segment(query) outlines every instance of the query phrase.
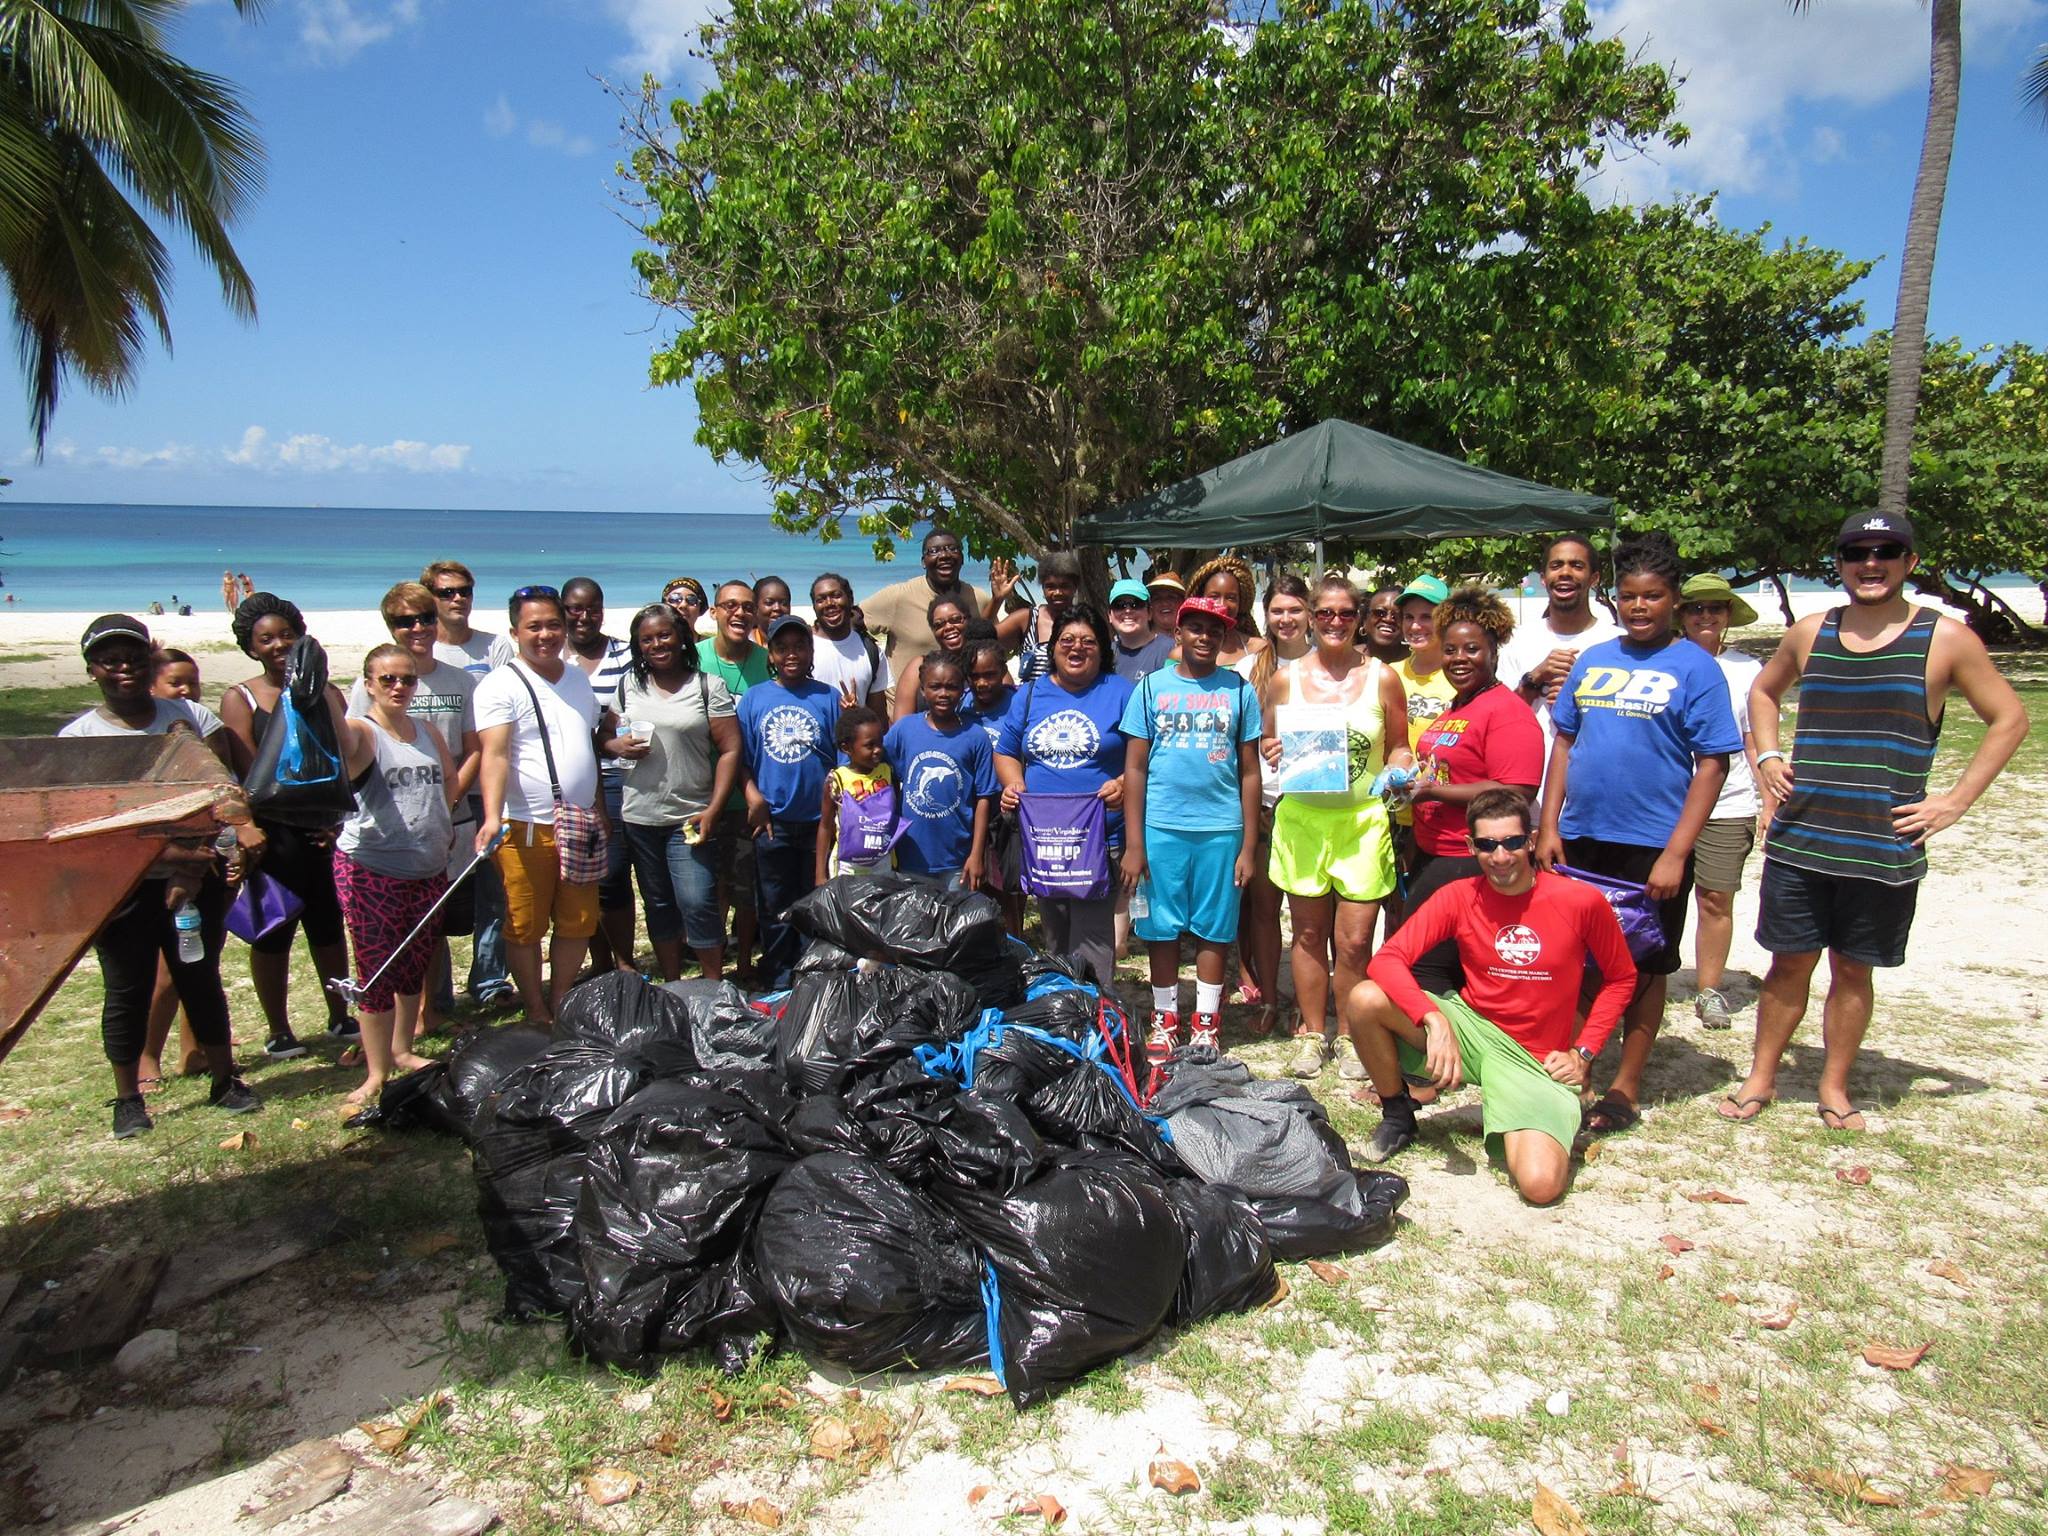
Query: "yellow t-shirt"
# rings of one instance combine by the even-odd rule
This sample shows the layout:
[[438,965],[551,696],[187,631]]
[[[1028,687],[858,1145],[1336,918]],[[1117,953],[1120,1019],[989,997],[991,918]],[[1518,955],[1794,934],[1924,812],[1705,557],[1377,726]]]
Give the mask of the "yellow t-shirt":
[[[850,796],[859,801],[894,783],[891,765],[882,761],[871,774],[863,774],[848,766],[836,766],[828,777],[834,819],[842,796]],[[885,859],[872,865],[856,865],[844,863],[841,859],[836,838],[836,822],[835,818],[835,839],[829,872],[834,876],[842,874],[866,875],[896,865],[893,849]]]
[[[1417,739],[1450,705],[1457,694],[1441,666],[1425,676],[1415,674],[1412,655],[1401,660],[1394,668],[1405,693],[1408,725],[1407,736],[1411,752]],[[1396,810],[1395,819],[1402,826],[1412,825],[1413,815],[1410,806],[1402,805]]]

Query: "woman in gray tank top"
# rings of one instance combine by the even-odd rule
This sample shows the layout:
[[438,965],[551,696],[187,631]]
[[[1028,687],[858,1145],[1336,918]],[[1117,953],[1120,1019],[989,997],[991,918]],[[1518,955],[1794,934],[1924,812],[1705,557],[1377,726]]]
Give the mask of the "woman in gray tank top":
[[438,936],[432,924],[405,942],[447,888],[446,870],[453,834],[449,805],[457,784],[457,769],[436,729],[412,719],[406,711],[418,682],[417,663],[405,648],[388,643],[371,651],[364,661],[363,680],[369,695],[369,715],[341,720],[341,743],[358,804],[337,835],[334,857],[335,882],[353,948],[358,982],[374,977],[404,943],[404,950],[375,987],[360,994],[360,1014],[367,1081],[349,1096],[353,1103],[373,1102],[393,1070],[408,1071],[426,1064],[413,1050],[423,988]]

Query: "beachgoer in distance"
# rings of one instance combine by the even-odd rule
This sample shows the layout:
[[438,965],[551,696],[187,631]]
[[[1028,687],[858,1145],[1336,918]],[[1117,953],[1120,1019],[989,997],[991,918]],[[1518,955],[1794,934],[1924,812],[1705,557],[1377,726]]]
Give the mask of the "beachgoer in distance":
[[1742,749],[1725,679],[1719,666],[1698,647],[1679,640],[1673,627],[1681,581],[1676,547],[1668,534],[1652,532],[1625,537],[1616,545],[1617,606],[1624,635],[1581,652],[1553,705],[1555,737],[1546,774],[1537,857],[1546,869],[1559,864],[1642,885],[1657,909],[1664,939],[1657,951],[1638,958],[1636,991],[1623,1020],[1621,1061],[1609,1088],[1587,1114],[1586,1127],[1598,1135],[1627,1129],[1638,1123],[1642,1076],[1662,1021],[1669,975],[1678,968],[1696,841],[1725,783],[1728,756]]
[[[999,735],[995,765],[1004,811],[1015,813],[1026,794],[1092,796],[1101,803],[1105,866],[1100,870],[1102,896],[1038,897],[1048,948],[1107,986],[1113,984],[1116,949],[1115,918],[1118,884],[1113,875],[1123,841],[1122,802],[1127,741],[1119,729],[1131,691],[1130,684],[1105,667],[1112,640],[1106,621],[1090,604],[1077,604],[1065,611],[1051,637],[1051,674],[1017,689]],[[1020,823],[1020,834],[1029,837],[1029,827]]]
[[1409,658],[1409,649],[1402,639],[1402,620],[1401,607],[1403,588],[1398,584],[1386,584],[1370,593],[1364,618],[1361,624],[1358,642],[1366,654],[1390,666],[1396,666]]
[[236,579],[238,593],[240,601],[246,601],[255,593],[254,583],[247,573],[238,573]]
[[725,808],[735,799],[742,772],[734,702],[722,680],[706,676],[679,612],[665,604],[653,604],[637,612],[629,626],[629,671],[604,703],[604,746],[626,764],[623,804],[624,831],[638,879],[650,941],[665,980],[681,980],[685,941],[709,980],[723,977],[724,921],[718,886]]
[[1539,622],[1522,626],[1500,659],[1500,675],[1534,709],[1544,736],[1546,766],[1554,737],[1552,707],[1575,661],[1589,646],[1621,638],[1622,627],[1593,603],[1600,584],[1597,555],[1591,542],[1583,535],[1566,534],[1549,542],[1539,574],[1547,599]]
[[[748,689],[766,682],[770,675],[768,652],[752,640],[755,606],[752,584],[732,579],[715,588],[710,633],[697,643],[699,665],[706,674],[723,682],[736,707]],[[744,796],[728,801],[719,831],[721,852],[720,880],[721,910],[729,905],[733,911],[733,964],[738,984],[750,988],[756,980],[751,958],[758,929],[755,898],[758,882],[755,839],[748,822]]]
[[1172,636],[1177,625],[1179,607],[1188,595],[1186,584],[1178,574],[1170,570],[1159,570],[1152,573],[1145,582],[1153,627],[1156,633]]
[[793,595],[786,581],[774,574],[757,579],[753,587],[755,606],[755,631],[753,637],[757,643],[765,645],[765,638],[779,620],[792,612]]
[[698,627],[709,609],[709,602],[702,584],[691,576],[677,576],[664,585],[661,601],[679,615],[683,630],[683,638],[693,644],[699,639]]
[[922,542],[922,574],[886,587],[866,598],[860,610],[865,627],[886,632],[885,653],[899,673],[909,658],[927,654],[936,647],[927,617],[932,599],[945,595],[961,602],[970,615],[986,614],[988,595],[959,578],[965,552],[959,535],[934,528]]
[[[621,813],[626,763],[603,752],[599,764],[605,811],[611,832],[606,877],[598,884],[599,926],[591,941],[590,965],[595,972],[610,969],[634,970],[635,921],[631,864]],[[600,702],[610,699],[631,664],[628,642],[604,633],[605,602],[602,587],[592,578],[576,576],[563,585],[561,592],[568,633],[563,658],[583,671]]]
[[231,614],[240,601],[233,571],[224,569],[220,586],[220,590],[225,609]]
[[1750,725],[1749,694],[1761,666],[1754,658],[1725,647],[1727,629],[1755,623],[1756,613],[1719,574],[1703,574],[1688,579],[1680,589],[1679,621],[1685,638],[1714,656],[1728,684],[1742,750],[1730,754],[1727,780],[1695,845],[1695,1016],[1706,1029],[1731,1028],[1730,1004],[1723,990],[1726,964],[1732,942],[1734,896],[1741,889],[1743,866],[1758,836],[1760,805],[1754,774],[1755,747]]
[[967,671],[959,653],[947,649],[921,659],[919,688],[926,702],[923,712],[893,722],[883,744],[898,781],[903,835],[897,846],[897,868],[915,878],[943,889],[978,890],[985,872],[992,803],[1000,788],[994,772],[994,748],[986,732],[961,718],[961,705],[967,690]]
[[748,828],[753,840],[763,988],[772,991],[788,986],[799,951],[799,937],[786,918],[788,906],[815,886],[815,862],[825,781],[835,765],[834,746],[840,709],[837,692],[811,678],[814,643],[808,624],[788,615],[771,632],[768,654],[772,669],[769,680],[749,688],[739,702],[738,715],[743,754]]
[[449,806],[458,796],[457,763],[437,730],[409,714],[409,702],[419,683],[418,659],[403,645],[385,643],[368,652],[361,671],[371,699],[365,716],[344,718],[336,707],[336,727],[357,802],[337,834],[334,855],[335,882],[353,946],[358,981],[365,984],[384,974],[357,997],[366,1080],[347,1097],[352,1104],[373,1103],[392,1073],[427,1065],[414,1049],[424,992],[436,953],[439,917],[423,931],[414,933],[447,888],[450,853],[455,837]]
[[[927,655],[956,654],[965,644],[971,627],[978,625],[993,637],[995,627],[986,620],[975,618],[957,598],[936,596],[928,607],[928,623],[934,637],[934,649]],[[911,718],[927,706],[921,690],[922,657],[914,657],[897,672],[891,714],[894,719]]]
[[1002,611],[1020,582],[1015,562],[1000,560],[991,562],[991,597],[986,617],[996,623],[998,637],[1008,647],[1017,647],[1017,678],[1022,684],[1047,675],[1051,667],[1050,642],[1060,617],[1073,606],[1081,590],[1081,569],[1078,557],[1070,550],[1054,550],[1040,558],[1036,571],[1044,600],[1006,614]]
[[1343,576],[1326,575],[1314,590],[1310,621],[1315,648],[1299,660],[1276,669],[1261,705],[1263,755],[1278,768],[1281,764],[1281,712],[1294,704],[1333,706],[1341,712],[1347,743],[1347,785],[1342,791],[1282,794],[1275,811],[1269,874],[1276,887],[1287,896],[1292,928],[1290,963],[1299,1011],[1296,1051],[1284,1070],[1297,1077],[1316,1077],[1328,1060],[1324,1023],[1334,974],[1337,999],[1345,998],[1365,974],[1380,904],[1396,887],[1390,813],[1374,786],[1384,767],[1411,768],[1405,699],[1393,668],[1360,655],[1355,644],[1361,606],[1357,592]]
[[[254,1111],[261,1103],[236,1074],[229,1034],[229,1012],[218,969],[231,881],[240,880],[245,859],[263,844],[255,829],[237,828],[238,850],[219,870],[185,861],[153,868],[92,941],[103,979],[102,1039],[115,1081],[111,1134],[123,1140],[153,1128],[139,1085],[139,1064],[146,1041],[151,1001],[160,966],[166,967],[212,1077],[209,1103],[232,1114]],[[111,613],[94,620],[82,634],[81,651],[89,677],[103,695],[100,704],[66,724],[57,734],[65,738],[120,737],[190,731],[206,742],[226,767],[230,762],[220,719],[199,703],[152,694],[151,636],[139,619]],[[181,961],[175,913],[188,902],[198,910],[203,949],[200,960]]]
[[[842,707],[835,728],[835,748],[847,761],[831,768],[824,780],[814,863],[814,885],[841,875],[865,877],[896,867],[893,846],[872,857],[848,858],[841,836],[841,814],[881,796],[894,796],[896,779],[885,749],[886,720],[882,713],[865,705]],[[886,797],[877,804],[887,820],[895,820],[895,800]]]
[[[1244,889],[1240,922],[1240,983],[1245,1002],[1259,1009],[1246,1031],[1256,1038],[1266,1038],[1278,1024],[1280,1008],[1281,946],[1280,916],[1282,896],[1270,877],[1272,825],[1279,794],[1276,770],[1261,751],[1257,757],[1261,783],[1257,841],[1251,877]],[[1300,576],[1285,571],[1271,578],[1264,600],[1266,647],[1259,652],[1249,681],[1263,700],[1277,668],[1307,655],[1310,590]]]
[[[1635,972],[1618,923],[1602,895],[1585,884],[1536,867],[1531,857],[1532,823],[1528,801],[1515,790],[1490,787],[1464,806],[1468,845],[1481,873],[1444,886],[1420,904],[1369,964],[1370,978],[1352,990],[1347,1013],[1353,1041],[1379,1096],[1383,1119],[1362,1154],[1368,1162],[1383,1163],[1415,1140],[1417,1103],[1403,1078],[1403,1068],[1425,1068],[1442,1092],[1468,1082],[1481,1090],[1484,1134],[1489,1151],[1503,1156],[1509,1176],[1525,1200],[1541,1206],[1563,1197],[1580,1117],[1578,1091],[1635,989]],[[1457,991],[1432,991],[1414,970],[1421,954],[1444,942],[1455,946],[1464,980]],[[1589,958],[1604,978],[1582,1027],[1573,1028]]]
[[1165,665],[1174,645],[1174,629],[1156,630],[1152,616],[1150,592],[1143,583],[1127,578],[1115,582],[1109,593],[1109,622],[1115,641],[1113,670],[1132,684]]
[[[556,838],[557,805],[603,809],[593,738],[601,713],[585,673],[564,661],[567,621],[558,591],[550,586],[517,588],[507,606],[517,657],[482,680],[473,702],[483,754],[480,776],[483,812],[475,840],[476,852],[487,852],[502,827],[508,835],[492,856],[506,892],[506,959],[528,1020],[551,1028],[563,998],[578,979],[598,917],[597,885],[563,880]],[[542,978],[542,940],[547,940],[547,981]]]
[[1146,1048],[1157,1070],[1180,1044],[1179,957],[1184,937],[1195,940],[1197,990],[1189,1043],[1218,1051],[1227,952],[1238,936],[1241,892],[1250,879],[1258,838],[1260,713],[1256,690],[1240,676],[1218,668],[1217,659],[1236,617],[1219,599],[1197,596],[1182,603],[1175,638],[1181,659],[1144,677],[1133,689],[1119,728],[1128,739],[1124,774],[1125,846],[1120,877],[1133,896],[1133,932],[1147,946],[1154,1015]]
[[441,560],[426,565],[419,579],[435,598],[437,613],[435,656],[438,661],[457,666],[479,679],[511,658],[516,649],[506,637],[473,628],[470,623],[476,591],[475,579],[467,566],[456,560]]
[[[333,880],[333,830],[314,831],[258,817],[266,838],[262,872],[291,892],[304,906],[297,918],[281,923],[250,946],[250,976],[269,1031],[264,1054],[277,1060],[306,1054],[290,1023],[288,992],[290,953],[294,936],[303,930],[327,1012],[327,1034],[335,1043],[353,1043],[358,1029],[345,1002],[325,985],[347,975],[344,920]],[[239,604],[232,619],[233,636],[244,653],[259,663],[261,672],[229,688],[223,695],[221,717],[252,764],[282,695],[293,649],[306,633],[305,617],[296,605],[269,593],[258,593]],[[329,684],[330,701],[337,713],[346,712],[341,694]]]
[[853,628],[854,592],[848,579],[836,573],[824,573],[811,583],[810,598],[814,613],[814,678],[839,692],[842,709],[863,705],[887,715],[892,672],[877,643]]
[[[1902,965],[1929,838],[1953,825],[1988,788],[2029,733],[2027,710],[1968,626],[1909,603],[1902,591],[1917,562],[1914,526],[1901,514],[1867,513],[1845,519],[1836,543],[1847,603],[1794,624],[1751,688],[1751,713],[1762,791],[1776,803],[1765,846],[1756,940],[1774,956],[1759,999],[1755,1054],[1748,1077],[1719,1107],[1724,1118],[1750,1120],[1774,1099],[1779,1060],[1806,1012],[1811,978],[1823,949],[1830,955],[1830,982],[1823,1014],[1825,1055],[1817,1090],[1818,1113],[1830,1130],[1861,1130],[1865,1124],[1849,1095],[1849,1075],[1872,1014],[1874,968]],[[1950,690],[1959,690],[1987,728],[1960,777],[1947,792],[1926,793],[1939,727]],[[1799,684],[1798,728],[1790,761],[1780,749],[1779,703],[1795,681]]]
[[[390,587],[380,601],[380,613],[392,642],[412,656],[417,680],[405,709],[410,718],[433,725],[456,765],[456,799],[450,813],[454,831],[446,872],[451,881],[470,865],[476,824],[482,812],[476,782],[481,762],[481,745],[476,733],[473,702],[477,679],[466,670],[438,659],[435,653],[438,611],[432,592],[419,582],[405,581]],[[437,918],[438,937],[422,1006],[419,1034],[433,1035],[454,1006],[449,938],[477,934],[478,886],[486,878],[499,889],[496,871],[488,865],[461,882]],[[366,716],[372,697],[367,682],[359,678],[347,695],[350,716]],[[502,894],[497,905],[502,923]]]

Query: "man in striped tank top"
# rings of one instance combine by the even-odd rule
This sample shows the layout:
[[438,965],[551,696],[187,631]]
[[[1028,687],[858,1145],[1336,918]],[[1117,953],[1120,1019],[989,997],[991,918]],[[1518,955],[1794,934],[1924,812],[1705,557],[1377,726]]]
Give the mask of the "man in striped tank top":
[[[1903,964],[1929,837],[1953,825],[1990,785],[2028,733],[2026,709],[1967,626],[1907,602],[1902,588],[1917,563],[1913,525],[1902,513],[1857,513],[1843,523],[1836,552],[1848,604],[1795,623],[1752,687],[1751,709],[1760,787],[1777,805],[1766,842],[1757,941],[1774,956],[1760,998],[1751,1074],[1718,1107],[1723,1118],[1748,1121],[1773,1100],[1779,1060],[1805,1014],[1812,975],[1824,948],[1830,956],[1830,984],[1822,1015],[1825,1057],[1817,1088],[1817,1111],[1828,1129],[1862,1131],[1864,1119],[1849,1100],[1848,1077],[1874,1007],[1872,969]],[[1988,727],[1963,774],[1946,793],[1926,792],[1949,689],[1958,689]],[[1790,758],[1779,746],[1779,704],[1794,682],[1800,685],[1796,739]]]

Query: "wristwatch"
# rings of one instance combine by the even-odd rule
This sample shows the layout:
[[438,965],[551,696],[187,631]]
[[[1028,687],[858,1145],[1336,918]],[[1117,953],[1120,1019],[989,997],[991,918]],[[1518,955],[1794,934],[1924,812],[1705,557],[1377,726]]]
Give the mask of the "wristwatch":
[[1572,1047],[1574,1054],[1578,1055],[1586,1066],[1591,1067],[1595,1058],[1594,1053],[1581,1046]]

